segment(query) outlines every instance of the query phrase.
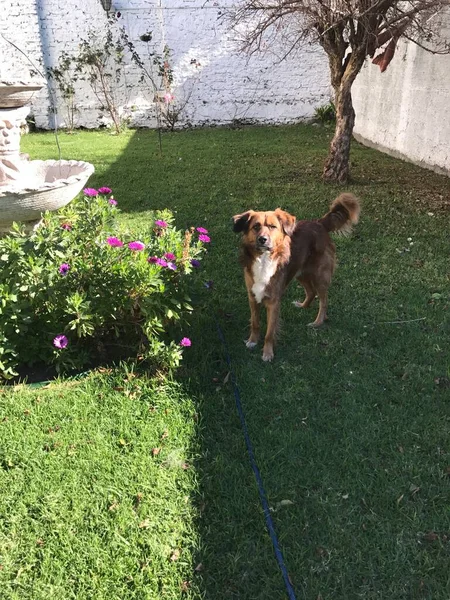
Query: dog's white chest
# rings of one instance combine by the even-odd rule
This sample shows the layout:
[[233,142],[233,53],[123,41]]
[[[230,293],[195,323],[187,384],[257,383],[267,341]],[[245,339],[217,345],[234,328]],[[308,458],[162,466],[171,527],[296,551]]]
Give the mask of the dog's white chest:
[[272,260],[269,253],[265,253],[255,259],[252,267],[252,271],[254,282],[252,287],[252,291],[255,296],[256,301],[260,304],[265,295],[265,291],[272,277],[275,273],[277,268],[277,262]]

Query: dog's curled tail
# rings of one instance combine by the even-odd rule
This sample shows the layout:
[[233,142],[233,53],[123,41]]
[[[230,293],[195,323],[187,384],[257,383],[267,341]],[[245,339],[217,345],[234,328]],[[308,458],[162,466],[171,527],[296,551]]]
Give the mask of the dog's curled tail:
[[358,223],[360,212],[360,205],[358,200],[352,193],[342,193],[333,201],[330,207],[330,211],[318,220],[328,232],[339,232],[345,234],[351,233],[352,226]]

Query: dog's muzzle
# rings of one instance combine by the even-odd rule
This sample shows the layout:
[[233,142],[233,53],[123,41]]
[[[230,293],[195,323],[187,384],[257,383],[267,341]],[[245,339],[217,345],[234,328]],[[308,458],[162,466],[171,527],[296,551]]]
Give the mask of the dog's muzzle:
[[272,248],[271,242],[270,238],[269,238],[265,236],[261,236],[257,238],[256,243],[256,248],[260,251],[270,251]]

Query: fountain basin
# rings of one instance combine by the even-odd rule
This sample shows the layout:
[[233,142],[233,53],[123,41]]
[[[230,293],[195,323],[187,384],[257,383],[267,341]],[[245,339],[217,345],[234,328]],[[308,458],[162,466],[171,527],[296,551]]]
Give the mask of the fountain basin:
[[21,107],[27,104],[32,99],[33,95],[43,87],[43,83],[37,82],[10,82],[0,81],[0,108],[12,108]]
[[28,229],[34,227],[40,222],[43,212],[56,210],[68,204],[83,188],[94,171],[94,165],[83,161],[65,160],[25,161],[26,169],[22,181],[16,181],[14,186],[0,187],[0,234],[10,231],[13,221],[26,222]]

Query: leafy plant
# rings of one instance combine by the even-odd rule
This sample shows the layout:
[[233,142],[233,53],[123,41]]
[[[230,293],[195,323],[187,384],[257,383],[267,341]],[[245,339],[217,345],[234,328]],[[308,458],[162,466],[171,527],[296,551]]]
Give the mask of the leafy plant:
[[109,17],[107,25],[103,34],[99,34],[98,30],[89,30],[87,39],[83,39],[80,44],[78,53],[74,58],[76,69],[81,78],[86,77],[94,94],[102,106],[109,114],[114,124],[116,133],[120,133],[123,124],[119,112],[114,83],[118,84],[121,80],[125,48],[120,31],[116,38],[113,28],[115,17]]
[[329,103],[319,107],[315,109],[315,121],[320,123],[324,125],[335,122],[336,118],[335,105],[331,100]]
[[75,122],[78,111],[75,99],[75,85],[79,76],[79,70],[76,69],[74,57],[63,51],[59,57],[57,66],[47,68],[47,74],[49,78],[54,80],[58,88],[65,107],[66,117],[66,126],[69,133],[73,133],[75,126]]
[[121,231],[117,223],[117,204],[107,187],[99,191],[87,188],[84,197],[73,202],[60,213],[46,213],[40,227],[29,238],[18,224],[12,233],[0,240],[0,377],[10,378],[16,375],[18,366],[40,363],[56,366],[57,372],[78,369],[103,359],[129,356],[146,360],[170,370],[177,367],[182,357],[182,348],[191,344],[180,328],[193,308],[191,297],[200,256],[204,253],[209,238],[201,228],[182,232],[174,227],[171,212],[155,214],[150,228],[137,231]]

